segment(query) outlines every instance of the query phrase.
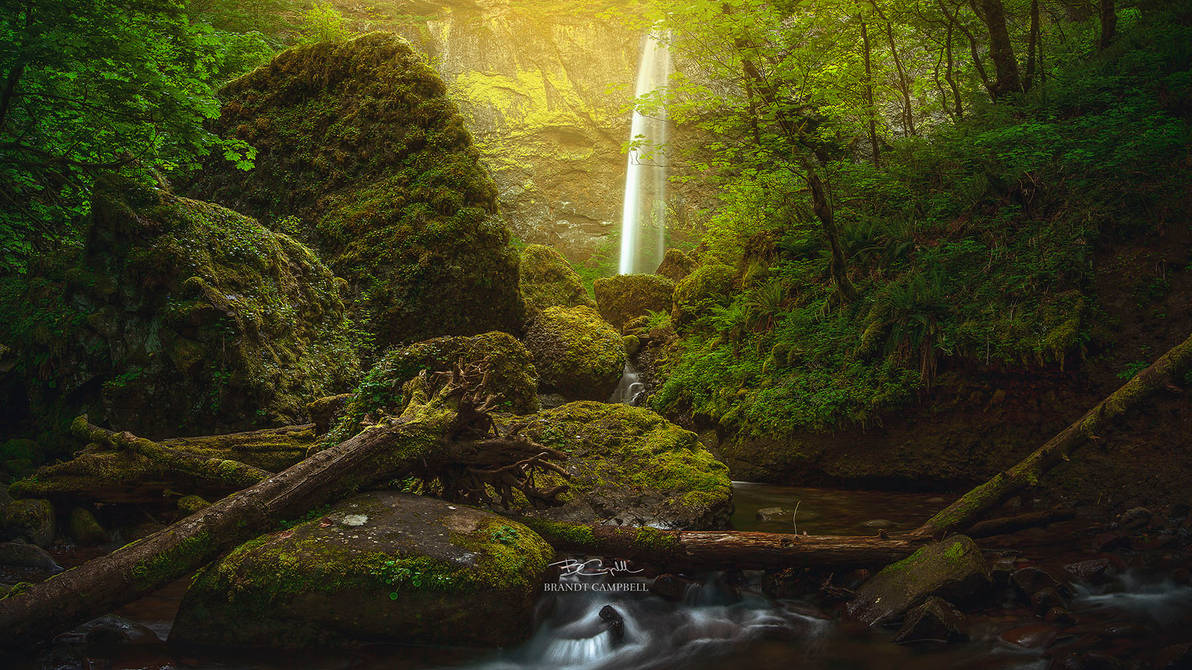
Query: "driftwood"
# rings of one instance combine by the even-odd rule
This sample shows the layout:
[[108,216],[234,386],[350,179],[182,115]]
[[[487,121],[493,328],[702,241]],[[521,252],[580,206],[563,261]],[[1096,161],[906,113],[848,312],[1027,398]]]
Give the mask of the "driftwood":
[[1072,452],[1090,440],[1097,439],[1097,432],[1109,426],[1112,421],[1139,405],[1154,392],[1165,389],[1179,391],[1178,386],[1192,367],[1192,336],[1167,352],[1150,366],[1138,373],[1118,389],[1022,461],[965,494],[911,533],[915,537],[932,537],[969,526],[994,507],[1025,488],[1037,486],[1044,474],[1057,464],[1070,459]]

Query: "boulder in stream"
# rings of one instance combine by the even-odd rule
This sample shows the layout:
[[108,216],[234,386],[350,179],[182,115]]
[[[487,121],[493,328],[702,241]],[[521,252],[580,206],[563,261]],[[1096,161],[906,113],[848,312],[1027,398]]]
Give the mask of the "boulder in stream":
[[[571,476],[568,490],[561,495],[562,506],[536,510],[527,508],[519,511],[541,520],[581,524],[604,523],[683,529],[714,529],[727,527],[732,508],[731,485],[728,469],[700,444],[697,436],[650,410],[622,404],[576,402],[538,413],[524,422],[521,432],[544,445],[566,452],[568,458],[562,465]],[[563,481],[552,475],[538,483],[546,489]]]
[[945,540],[924,546],[907,558],[887,566],[860,586],[855,597],[846,607],[848,615],[870,626],[885,622],[900,616],[932,596],[938,596],[954,602],[962,603],[987,590],[991,583],[990,567],[972,539],[962,535],[956,535]]
[[183,599],[170,639],[172,643],[245,647],[302,647],[370,642],[470,645],[502,645],[523,639],[531,630],[532,608],[554,550],[528,527],[488,512],[431,498],[389,492],[360,494],[309,520],[247,542],[198,574]]
[[48,546],[54,538],[56,530],[56,522],[54,508],[49,500],[24,498],[15,500],[4,507],[0,521],[4,537],[23,540],[42,547]]
[[591,307],[549,307],[532,320],[526,335],[526,345],[531,353],[544,391],[556,392],[571,400],[606,400],[616,387],[622,375],[627,356],[621,335]]
[[895,640],[900,643],[930,641],[959,641],[968,639],[967,618],[955,606],[939,597],[931,596],[924,603],[908,612]]
[[526,247],[520,255],[520,265],[519,286],[528,314],[532,315],[554,306],[567,307],[586,306],[595,308],[596,304],[588,294],[580,277],[562,255],[552,247],[538,244],[533,244]]

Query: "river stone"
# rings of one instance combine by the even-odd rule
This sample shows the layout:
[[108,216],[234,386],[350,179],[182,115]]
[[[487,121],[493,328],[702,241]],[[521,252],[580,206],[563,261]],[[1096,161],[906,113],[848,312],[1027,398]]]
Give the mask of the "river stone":
[[96,545],[105,543],[108,539],[107,534],[92,512],[82,507],[74,507],[70,513],[69,524],[71,538],[80,545]]
[[533,315],[549,307],[558,306],[565,307],[586,306],[595,308],[596,304],[588,294],[580,277],[562,255],[553,248],[538,244],[533,244],[526,247],[520,255],[520,265],[519,286],[528,314]]
[[60,572],[64,569],[57,564],[53,557],[39,546],[18,541],[0,543],[0,565],[10,567],[30,568],[53,574]]
[[554,550],[527,527],[485,511],[428,498],[391,492],[364,493],[337,505],[325,515],[249,541],[197,574],[183,600],[169,641],[187,644],[292,648],[365,642],[471,645],[503,645],[520,640],[530,632],[534,599]]
[[543,391],[559,393],[570,400],[606,400],[616,387],[622,375],[627,356],[621,334],[590,307],[581,306],[568,308],[551,306],[535,317],[528,328],[525,343],[532,355]]
[[577,402],[541,412],[520,424],[522,434],[568,455],[562,465],[571,477],[567,482],[550,473],[538,477],[537,483],[543,490],[565,482],[569,488],[558,498],[564,505],[543,509],[519,508],[518,512],[543,520],[582,524],[603,523],[687,529],[710,529],[727,527],[732,507],[731,484],[727,468],[699,443],[697,436],[646,408],[595,402]]
[[47,499],[17,499],[5,506],[2,517],[3,533],[5,537],[21,539],[43,547],[49,545],[55,534],[55,516],[53,506]]
[[990,568],[976,544],[967,536],[957,535],[945,540],[922,547],[909,557],[886,567],[859,587],[856,597],[846,606],[848,615],[870,626],[896,618],[932,596],[938,596],[956,602],[964,602],[991,586]]
[[650,312],[666,312],[670,309],[675,288],[675,283],[666,277],[650,274],[629,274],[597,279],[594,284],[597,308],[601,316],[620,331],[629,322]]
[[968,639],[966,616],[953,605],[945,600],[934,596],[929,598],[922,604],[907,613],[903,625],[895,637],[895,642],[942,641],[959,641]]
[[790,509],[779,507],[766,507],[758,509],[755,516],[757,520],[767,522],[794,521],[794,511]]

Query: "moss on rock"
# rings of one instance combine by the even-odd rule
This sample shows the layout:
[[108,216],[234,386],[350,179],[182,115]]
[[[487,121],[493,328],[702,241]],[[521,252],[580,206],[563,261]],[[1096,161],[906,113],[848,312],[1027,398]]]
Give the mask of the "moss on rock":
[[443,335],[467,335],[493,330],[518,331],[523,319],[516,258],[505,223],[497,216],[497,190],[439,76],[400,37],[378,31],[342,43],[322,43],[291,48],[256,70],[228,84],[220,93],[225,105],[215,127],[220,134],[244,140],[258,149],[255,167],[245,175],[215,156],[191,185],[194,192],[272,223],[301,228],[324,253],[331,267],[349,282],[355,299],[352,307],[383,347]]
[[54,538],[56,530],[56,522],[54,508],[50,501],[43,499],[17,499],[5,506],[0,517],[0,523],[5,539],[21,539],[42,547],[48,546]]
[[736,287],[736,272],[732,267],[721,264],[711,264],[698,267],[679,283],[674,292],[673,306],[671,315],[673,323],[677,326],[687,325],[700,313],[711,305],[728,303]]
[[594,288],[598,310],[601,316],[619,330],[635,318],[647,315],[650,312],[666,312],[671,308],[673,295],[676,287],[674,281],[658,275],[644,274],[631,274],[595,279]]
[[566,307],[585,306],[595,308],[596,304],[588,294],[580,277],[562,255],[554,249],[545,245],[533,244],[528,246],[522,251],[520,259],[520,290],[528,312],[531,316],[549,307],[557,306]]
[[184,598],[171,637],[171,642],[235,646],[299,647],[356,642],[377,642],[499,645],[517,641],[530,633],[533,603],[554,550],[529,528],[490,513],[437,500],[389,492],[365,493],[335,506],[327,514],[243,544],[198,574]]
[[[731,484],[727,468],[699,443],[697,436],[649,410],[621,404],[577,402],[541,412],[524,422],[522,432],[543,444],[563,451],[569,456],[564,465],[571,477],[568,490],[561,498],[565,505],[543,510],[522,509],[527,514],[544,520],[575,523],[598,523],[611,522],[689,529],[726,527],[731,511]],[[547,488],[557,482],[539,482]]]
[[665,251],[664,257],[655,273],[671,280],[677,284],[694,271],[698,265],[698,261],[688,254],[678,249],[670,248]]
[[220,432],[302,421],[308,400],[349,386],[359,375],[351,327],[331,271],[302,243],[269,230],[255,220],[214,204],[178,197],[162,190],[115,184],[97,193],[84,249],[47,258],[24,281],[0,283],[0,303],[8,316],[0,325],[0,339],[20,343],[17,373],[26,387],[33,416],[42,426],[69,421],[85,410],[93,420],[151,437]]
[[76,507],[71,510],[69,518],[70,537],[82,546],[104,544],[108,539],[107,533],[90,510],[82,507]]
[[549,307],[533,319],[527,331],[526,345],[531,353],[540,378],[543,390],[556,392],[571,400],[605,400],[610,396],[622,375],[627,357],[621,335],[591,307]]
[[450,372],[456,364],[467,366],[484,362],[488,371],[483,393],[494,396],[496,410],[524,414],[538,410],[538,377],[530,354],[522,343],[507,333],[492,332],[469,337],[441,337],[389,350],[365,376],[323,441],[327,444],[334,444],[347,439],[362,430],[369,415],[376,419],[385,414],[399,414],[410,399],[404,393],[404,385],[424,370],[432,372]]

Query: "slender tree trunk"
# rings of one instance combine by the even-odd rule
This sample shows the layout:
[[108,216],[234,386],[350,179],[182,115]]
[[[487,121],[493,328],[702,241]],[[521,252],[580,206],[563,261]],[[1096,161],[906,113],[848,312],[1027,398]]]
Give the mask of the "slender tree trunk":
[[831,254],[830,271],[840,296],[846,302],[851,302],[857,298],[858,294],[848,275],[847,257],[841,244],[839,230],[834,219],[834,210],[826,187],[815,168],[808,162],[804,162],[807,182],[812,196],[813,210],[821,223],[821,227],[829,244]]
[[951,90],[954,103],[954,115],[957,120],[961,120],[964,118],[963,105],[958,85],[954,74],[955,64],[955,60],[953,50],[953,38],[955,30],[954,23],[949,15],[945,14],[948,18],[945,37],[945,53],[946,59],[945,80],[948,84]]
[[1109,47],[1115,38],[1117,20],[1115,4],[1114,0],[1100,0],[1100,18],[1101,28],[1099,40],[1099,48],[1103,50]]
[[1030,26],[1026,72],[1023,84],[1024,91],[1030,91],[1036,78],[1037,54],[1040,49],[1040,13],[1038,0],[1032,0],[1030,8]]
[[876,130],[876,120],[877,112],[874,99],[874,88],[871,57],[871,46],[866,23],[863,17],[858,15],[863,46],[863,57],[865,72],[864,99],[868,118],[868,134],[875,167],[881,167],[881,155],[880,146]]
[[898,87],[902,97],[903,107],[903,119],[904,131],[909,137],[916,134],[914,123],[914,118],[909,79],[900,57],[894,37],[891,21],[886,20],[885,30],[892,57],[895,64],[898,78]]
[[926,537],[969,526],[982,514],[1024,488],[1038,485],[1043,475],[1058,463],[1069,459],[1070,454],[1124,413],[1138,406],[1156,390],[1175,388],[1192,368],[1192,337],[1189,337],[1132,378],[1116,391],[1019,463],[970,491],[931,518],[911,534],[912,537]]
[[955,7],[954,12],[949,12],[945,0],[938,0],[938,5],[947,18],[951,27],[953,25],[963,33],[968,43],[972,60],[983,86],[992,98],[996,97],[994,85],[990,78],[979,53],[978,43],[974,34],[960,20],[960,6]]
[[1022,84],[1017,63],[1008,31],[1002,0],[974,0],[975,8],[979,7],[978,14],[987,27],[990,37],[990,57],[995,64],[996,79],[993,90],[994,98],[998,99],[1022,91]]

